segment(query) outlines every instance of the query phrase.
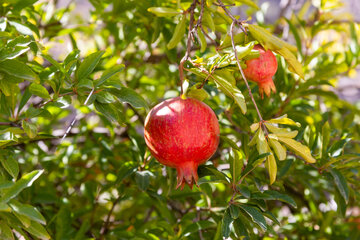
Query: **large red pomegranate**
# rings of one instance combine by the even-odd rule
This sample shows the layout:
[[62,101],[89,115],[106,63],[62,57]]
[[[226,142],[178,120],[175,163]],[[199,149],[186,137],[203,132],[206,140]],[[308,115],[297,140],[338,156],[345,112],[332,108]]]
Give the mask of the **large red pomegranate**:
[[260,95],[263,98],[264,91],[269,98],[271,91],[276,92],[276,89],[272,77],[277,71],[277,60],[273,53],[269,50],[265,51],[265,49],[259,44],[254,46],[254,50],[259,50],[260,54],[259,58],[252,59],[245,62],[247,67],[244,71],[245,77],[250,80],[258,83]]
[[161,163],[177,170],[177,189],[180,185],[182,190],[186,182],[191,188],[193,183],[197,183],[198,178],[197,171],[198,165],[207,161],[215,152],[219,143],[219,126],[217,118],[212,109],[204,103],[198,100],[191,98],[184,99],[177,97],[162,102],[154,107],[149,113],[145,120],[144,133],[146,143],[153,156]]

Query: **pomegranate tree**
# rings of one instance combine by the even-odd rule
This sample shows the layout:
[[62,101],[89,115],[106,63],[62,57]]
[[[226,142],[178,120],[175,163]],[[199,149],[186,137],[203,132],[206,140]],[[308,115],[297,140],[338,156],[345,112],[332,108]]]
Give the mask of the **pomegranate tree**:
[[264,93],[268,96],[270,96],[271,90],[276,93],[276,89],[272,79],[273,75],[277,72],[277,60],[273,53],[269,50],[265,51],[265,49],[259,44],[254,46],[254,49],[259,51],[260,55],[258,58],[253,59],[245,61],[247,67],[244,72],[246,78],[253,81],[257,83],[259,87],[259,91],[262,98]]
[[173,168],[177,169],[177,189],[180,185],[182,190],[186,182],[191,188],[193,183],[197,183],[198,178],[197,171],[198,165],[207,161],[215,152],[218,146],[219,140],[219,126],[217,118],[212,109],[201,101],[191,98],[184,99],[177,97],[162,102],[153,108],[149,113],[145,121],[144,134],[146,143],[151,153],[160,163]]

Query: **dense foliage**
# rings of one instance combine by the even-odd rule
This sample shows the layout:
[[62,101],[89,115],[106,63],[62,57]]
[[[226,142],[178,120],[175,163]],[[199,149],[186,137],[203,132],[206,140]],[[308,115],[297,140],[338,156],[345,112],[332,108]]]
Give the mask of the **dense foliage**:
[[[334,92],[339,77],[354,76],[360,60],[359,24],[353,22],[351,15],[335,12],[342,5],[340,0],[305,1],[301,7],[293,11],[289,20],[282,17],[272,24],[264,22],[265,7],[260,9],[252,0],[145,1],[109,0],[71,1],[65,7],[62,1],[4,0],[0,4],[0,239],[243,239],[273,238],[304,239],[359,239],[360,161],[360,106],[340,99]],[[213,157],[198,169],[198,186],[176,189],[176,170],[160,165],[147,150],[143,136],[144,119],[150,108],[165,99],[180,95],[181,90],[186,96],[202,100],[214,110],[219,120],[221,136],[219,148]],[[274,79],[276,92],[261,99],[257,83],[248,81],[250,92],[240,72],[247,67],[244,61],[259,57],[259,51],[253,49],[257,43],[277,54],[278,67]],[[236,16],[235,12],[242,12],[240,19]]]

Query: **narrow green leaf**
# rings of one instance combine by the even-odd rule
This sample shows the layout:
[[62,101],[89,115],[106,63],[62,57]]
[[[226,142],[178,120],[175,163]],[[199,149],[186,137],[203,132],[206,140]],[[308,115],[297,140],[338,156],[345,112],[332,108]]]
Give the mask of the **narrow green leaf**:
[[13,199],[10,202],[8,205],[16,212],[21,215],[22,215],[26,216],[35,221],[45,225],[46,224],[46,220],[36,208],[32,206],[27,204],[23,204]]
[[322,130],[322,145],[321,158],[325,158],[327,155],[327,149],[330,139],[330,135],[331,131],[330,126],[328,121],[323,125]]
[[253,192],[251,196],[252,199],[256,199],[273,200],[277,200],[288,203],[289,204],[295,208],[297,207],[297,205],[295,201],[289,196],[285,194],[280,193],[276,191],[270,190],[266,190],[263,192]]
[[205,51],[207,47],[207,43],[205,37],[205,36],[202,31],[201,28],[198,28],[197,33],[198,38],[200,43],[201,49],[200,47],[200,52],[204,52]]
[[249,6],[257,10],[261,10],[260,9],[257,5],[258,4],[256,4],[251,0],[236,0],[235,2],[244,4]]
[[224,214],[221,225],[221,229],[222,235],[224,238],[228,238],[230,235],[231,230],[230,227],[233,221],[233,218],[231,217],[229,207],[224,213]]
[[18,110],[18,114],[26,104],[30,98],[31,96],[31,92],[30,94],[29,88],[26,88],[23,94],[22,95],[19,106]]
[[25,228],[25,230],[34,236],[39,238],[42,239],[49,239],[51,238],[47,231],[46,230],[42,225],[37,222],[33,221],[31,221],[31,225],[27,228]]
[[181,12],[176,9],[164,7],[150,7],[152,8],[148,8],[148,11],[154,14],[159,17],[170,17],[175,16],[181,14]]
[[32,83],[29,88],[29,91],[33,94],[45,99],[49,99],[50,97],[49,93],[48,93],[47,89],[40,84],[34,83]]
[[115,75],[117,73],[122,71],[125,67],[125,65],[124,64],[120,64],[112,67],[103,72],[102,76],[97,80],[95,81],[94,86],[97,87],[101,85],[108,79]]
[[15,179],[16,179],[19,173],[19,166],[17,160],[15,160],[13,156],[9,151],[8,154],[6,156],[0,154],[0,161],[6,171]]
[[210,13],[209,11],[205,10],[203,13],[203,20],[202,18],[203,22],[202,23],[206,26],[210,28],[212,32],[215,32],[216,28],[215,29],[215,24],[213,20],[213,18]]
[[6,203],[10,200],[14,198],[24,189],[31,186],[34,181],[43,173],[43,170],[35,170],[30,173],[23,175],[15,184],[8,188],[4,190],[2,197],[0,198],[0,202]]
[[182,233],[181,235],[184,236],[186,236],[190,234],[191,233],[198,232],[198,231],[214,227],[216,227],[216,224],[214,222],[206,220],[199,220],[201,221],[197,221],[187,226],[186,227]]
[[167,45],[167,48],[170,49],[171,49],[177,46],[177,45],[181,40],[183,37],[185,33],[186,27],[186,15],[183,15],[181,20],[180,21],[176,26],[175,30],[172,37]]
[[149,187],[150,181],[150,176],[152,176],[152,173],[148,171],[137,171],[135,174],[135,180],[139,188],[144,191]]
[[21,23],[13,21],[8,21],[8,23],[14,27],[15,27],[16,30],[20,33],[25,35],[29,35],[32,36],[33,34],[32,30],[27,26]]
[[132,105],[133,107],[138,108],[142,108],[142,107],[147,109],[148,107],[147,103],[146,102],[141,95],[140,95],[135,91],[132,89],[124,87],[123,87],[120,89],[121,90],[112,88],[113,89],[109,89],[109,92],[116,96],[121,102],[126,102]]
[[23,120],[22,122],[22,126],[26,134],[31,138],[35,138],[37,135],[37,128],[36,124]]
[[206,90],[202,89],[204,88],[198,89],[195,87],[191,87],[186,94],[187,97],[198,99],[200,101],[204,101],[205,99],[209,97],[209,95]]
[[335,184],[337,187],[342,197],[344,198],[346,204],[347,202],[348,204],[349,196],[349,191],[347,183],[345,178],[341,173],[340,171],[334,168],[333,168],[329,170],[334,179]]
[[13,233],[11,229],[5,221],[1,220],[0,223],[0,239],[5,240],[15,240]]
[[118,121],[119,119],[119,117],[116,111],[113,107],[112,104],[109,104],[101,103],[95,100],[94,105],[97,111],[101,112],[103,115],[111,121]]
[[103,51],[99,51],[89,55],[86,57],[85,58],[80,65],[76,73],[77,79],[80,80],[89,76],[93,71],[99,62],[101,58],[105,52]]
[[240,108],[243,114],[245,114],[247,110],[247,108],[244,96],[243,95],[239,89],[235,86],[231,85],[231,83],[222,78],[217,77],[213,77],[213,79],[215,82],[218,88],[228,96],[232,98]]
[[264,217],[260,212],[260,211],[253,207],[246,205],[242,205],[242,204],[238,206],[243,209],[251,218],[253,221],[254,222],[258,225],[265,231],[267,230],[267,225],[266,221]]
[[3,71],[10,75],[23,79],[31,81],[34,81],[38,79],[37,75],[24,63],[15,59],[6,59],[8,60],[1,61],[0,64],[0,71]]
[[239,207],[233,204],[232,203],[229,207],[231,217],[234,219],[237,219],[238,218],[240,214],[240,210]]

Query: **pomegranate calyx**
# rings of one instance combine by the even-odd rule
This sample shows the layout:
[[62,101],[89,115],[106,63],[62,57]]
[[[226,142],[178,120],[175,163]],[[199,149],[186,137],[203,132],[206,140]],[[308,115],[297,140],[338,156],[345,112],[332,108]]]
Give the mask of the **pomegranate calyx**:
[[264,93],[269,97],[272,90],[275,94],[276,92],[276,88],[273,81],[271,77],[269,77],[260,82],[258,82],[259,90],[260,95],[263,100],[264,94]]
[[188,184],[191,189],[192,189],[193,184],[197,185],[198,177],[197,172],[198,164],[192,161],[188,161],[183,163],[177,167],[177,184],[176,188],[179,188],[181,185],[181,190],[184,188],[185,184]]

